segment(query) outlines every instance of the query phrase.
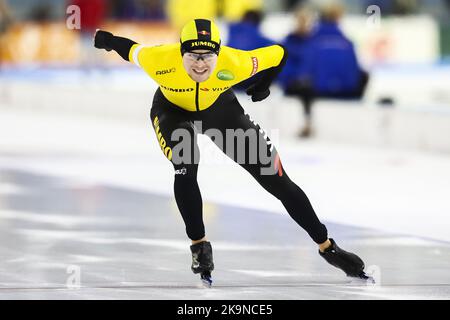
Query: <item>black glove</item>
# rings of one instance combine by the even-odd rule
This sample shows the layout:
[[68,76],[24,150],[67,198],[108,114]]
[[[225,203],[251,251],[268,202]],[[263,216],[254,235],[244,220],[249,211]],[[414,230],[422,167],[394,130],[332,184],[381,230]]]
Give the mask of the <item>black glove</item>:
[[109,51],[113,50],[106,44],[114,37],[112,33],[100,30],[97,30],[97,31],[94,38],[94,44],[95,48],[101,49],[105,49],[105,50]]
[[246,91],[247,95],[251,96],[253,102],[256,102],[261,101],[265,99],[270,95],[270,91],[269,88],[265,88],[265,89],[258,88],[257,84],[252,84]]

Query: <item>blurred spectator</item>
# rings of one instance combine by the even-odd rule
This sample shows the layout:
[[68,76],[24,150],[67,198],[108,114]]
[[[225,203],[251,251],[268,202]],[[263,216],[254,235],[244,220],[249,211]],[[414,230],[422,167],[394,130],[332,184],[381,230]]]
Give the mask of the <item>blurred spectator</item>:
[[394,2],[394,14],[402,15],[406,15],[413,14],[417,12],[418,6],[417,0],[397,0],[395,1]]
[[221,14],[226,21],[231,22],[235,22],[241,20],[246,12],[251,11],[263,11],[263,0],[220,0],[221,4]]
[[3,59],[4,59],[4,53],[3,51],[6,46],[4,36],[8,30],[11,25],[13,21],[11,12],[5,0],[0,0],[0,67],[1,67]]
[[189,21],[198,18],[210,19],[214,20],[217,14],[218,4],[216,0],[167,0],[166,12],[170,21],[172,26],[181,29]]
[[150,20],[161,20],[165,19],[164,5],[164,1],[162,0],[138,0],[137,3],[138,9],[141,13],[141,14],[137,16],[141,19]]
[[114,0],[109,3],[110,5],[111,17],[116,19],[127,20],[143,20],[147,21],[154,20],[160,20],[165,19],[164,6],[165,1],[161,0],[132,0],[134,1],[126,0]]
[[296,11],[295,16],[296,23],[295,30],[284,39],[282,43],[288,52],[288,57],[286,65],[279,77],[280,82],[282,83],[283,87],[287,87],[292,80],[299,81],[303,79],[306,81],[310,81],[310,76],[309,63],[307,63],[307,59],[311,57],[310,52],[313,26],[315,17],[312,9],[306,6],[302,6]]
[[312,54],[313,87],[318,94],[328,96],[361,97],[367,79],[361,79],[362,71],[358,64],[355,50],[351,41],[343,34],[338,25],[339,21],[343,14],[344,10],[343,6],[336,4],[332,4],[321,8],[320,20],[316,30],[314,32],[312,42]]
[[307,1],[308,0],[285,0],[284,2],[284,6],[287,12],[288,11],[294,10],[297,8],[304,5]]
[[312,103],[316,98],[323,97],[341,99],[357,99],[362,97],[368,80],[368,74],[360,69],[353,44],[348,40],[338,27],[338,23],[343,13],[343,7],[335,2],[321,7],[319,23],[310,35],[312,14],[309,9],[302,9],[297,15],[297,30],[288,36],[284,42],[289,54],[286,66],[280,77],[280,82],[286,94],[298,97],[301,101],[304,109],[305,123],[298,135],[302,137],[309,137],[312,133]]
[[0,0],[0,36],[7,31],[12,22],[12,15],[10,10],[5,0]]
[[411,14],[416,12],[418,8],[418,4],[416,0],[369,0],[365,2],[365,7],[364,9],[371,5],[375,5],[379,6],[383,15],[404,15]]
[[93,39],[96,29],[100,29],[105,19],[106,11],[106,7],[105,0],[71,0],[70,4],[79,6],[81,13],[81,28],[80,32],[81,46],[81,65],[88,68],[88,69],[98,62],[99,55],[93,44]]
[[378,6],[382,15],[388,15],[393,14],[394,10],[394,1],[392,0],[366,0],[364,4],[363,13],[366,13],[366,8],[373,5]]
[[41,3],[34,6],[31,12],[31,20],[40,23],[46,22],[51,20],[52,18],[52,14],[51,5],[47,3]]
[[269,39],[262,34],[260,30],[260,25],[262,21],[263,17],[263,12],[254,10],[250,10],[245,13],[243,17],[240,21],[235,23],[231,23],[229,27],[229,35],[228,46],[231,47],[243,50],[253,50],[261,47],[268,46],[275,44],[275,42]]
[[71,4],[80,7],[81,15],[81,34],[91,34],[91,37],[96,29],[100,28],[105,18],[106,12],[106,5],[105,0],[71,0]]
[[110,0],[109,5],[109,16],[114,19],[123,20],[130,20],[134,19],[135,15],[136,6],[134,5],[134,1],[126,0]]
[[279,81],[285,92],[285,94],[294,96],[300,98],[303,106],[305,121],[304,128],[299,132],[299,136],[305,137],[310,135],[312,126],[311,109],[313,99],[312,82],[312,73],[311,69],[313,53],[312,52],[312,33],[314,22],[314,13],[310,7],[302,6],[295,13],[296,25],[295,30],[286,37],[282,43],[288,51],[288,58],[285,66],[279,77]]
[[[260,30],[260,25],[263,18],[263,14],[261,11],[253,10],[249,10],[242,17],[241,21],[230,24],[229,29],[228,42],[227,46],[242,50],[253,50],[262,47],[273,45],[275,42],[265,37]],[[264,71],[234,86],[234,89],[239,90],[245,90],[259,79],[263,74]]]

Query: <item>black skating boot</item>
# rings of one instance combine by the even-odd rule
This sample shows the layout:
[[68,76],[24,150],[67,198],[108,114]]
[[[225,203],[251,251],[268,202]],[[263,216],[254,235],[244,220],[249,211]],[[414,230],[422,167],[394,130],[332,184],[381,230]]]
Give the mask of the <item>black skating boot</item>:
[[211,243],[207,241],[204,241],[191,246],[192,260],[192,264],[191,268],[195,275],[196,274],[200,273],[203,284],[208,287],[211,287],[212,283],[211,273],[214,269],[213,257]]
[[367,276],[364,271],[365,265],[361,258],[354,254],[346,251],[337,246],[336,242],[332,239],[330,239],[331,245],[323,252],[319,251],[320,256],[321,256],[329,263],[345,272],[348,277],[361,278],[359,279],[374,281],[371,277]]

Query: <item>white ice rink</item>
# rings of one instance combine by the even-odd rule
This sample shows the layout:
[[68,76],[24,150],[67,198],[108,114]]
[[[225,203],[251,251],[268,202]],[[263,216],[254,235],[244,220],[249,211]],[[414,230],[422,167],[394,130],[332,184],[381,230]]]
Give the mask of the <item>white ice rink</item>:
[[[430,150],[377,143],[347,143],[321,137],[308,141],[297,140],[282,130],[276,141],[285,168],[290,176],[308,195],[319,217],[328,224],[330,234],[365,257],[367,264],[380,269],[381,280],[378,286],[350,285],[344,276],[321,261],[308,237],[284,213],[284,208],[239,167],[226,158],[206,139],[200,139],[201,155],[199,182],[205,204],[206,226],[215,249],[217,269],[215,276],[217,288],[207,291],[197,289],[198,279],[190,273],[188,243],[172,197],[172,167],[161,153],[148,118],[152,86],[137,75],[117,82],[117,76],[111,78],[112,89],[98,83],[106,78],[96,73],[84,82],[75,77],[44,79],[44,85],[33,78],[6,76],[0,80],[0,228],[3,240],[0,252],[0,299],[17,298],[39,298],[240,299],[320,299],[353,298],[357,299],[450,298],[450,201],[450,153]],[[264,126],[267,122],[271,128],[283,127],[284,123],[271,122],[260,111],[283,107],[284,99],[275,92],[272,99],[255,107],[242,96],[244,107]],[[69,264],[82,265],[87,275],[80,290],[66,290],[66,269]],[[280,227],[279,232],[271,232],[271,223]],[[116,211],[123,206],[127,209],[121,214]],[[51,191],[56,188],[53,206]],[[123,90],[120,81],[128,81]]]

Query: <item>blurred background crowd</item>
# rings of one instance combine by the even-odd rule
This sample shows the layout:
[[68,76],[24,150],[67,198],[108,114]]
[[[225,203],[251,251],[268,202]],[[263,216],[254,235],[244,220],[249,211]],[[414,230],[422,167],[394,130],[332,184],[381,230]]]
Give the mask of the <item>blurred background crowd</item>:
[[[450,57],[450,0],[343,0],[339,1],[327,0],[234,0],[44,0],[40,1],[26,0],[0,0],[0,32],[4,39],[8,31],[12,33],[25,24],[38,23],[64,23],[68,16],[67,8],[72,4],[79,6],[81,10],[81,31],[87,32],[113,22],[133,24],[138,23],[153,23],[168,24],[179,29],[186,21],[199,16],[216,19],[229,23],[241,20],[248,11],[255,11],[261,14],[256,20],[263,20],[266,15],[270,16],[276,14],[292,14],[302,7],[309,5],[319,9],[334,3],[342,5],[342,14],[349,16],[365,16],[369,15],[368,8],[378,5],[382,18],[427,16],[435,21],[439,30],[439,54],[443,57]],[[5,52],[1,58],[5,59]],[[284,27],[279,25],[280,30]]]
[[[174,9],[168,7],[175,6],[185,6],[189,3],[192,11],[209,11],[216,16],[232,20],[239,19],[246,9],[263,9],[269,12],[279,12],[292,10],[303,3],[310,2],[306,0],[268,0],[264,1],[258,0],[244,0],[240,1],[232,0],[189,1],[177,0],[77,0],[73,1],[67,0],[43,0],[39,1],[27,0],[2,0],[2,15],[8,8],[17,21],[44,21],[64,19],[66,6],[71,3],[89,7],[99,15],[107,19],[122,20],[164,20],[173,13]],[[379,6],[384,15],[409,15],[422,13],[432,15],[443,22],[447,20],[450,8],[450,0],[343,0],[342,2],[345,6],[349,14],[365,14],[368,6],[373,5]]]
[[[95,50],[91,43],[96,29],[101,28],[147,45],[177,42],[180,28],[189,20],[199,17],[214,19],[220,24],[224,44],[240,49],[249,50],[281,42],[289,51],[289,59],[277,82],[284,96],[302,106],[302,124],[295,135],[305,138],[313,135],[313,105],[317,100],[358,101],[365,99],[382,106],[421,106],[429,109],[450,104],[450,94],[441,81],[434,86],[428,79],[437,79],[434,74],[449,75],[446,67],[450,57],[450,0],[264,0],[41,0],[0,0],[0,70],[28,67],[78,67],[82,69],[115,66],[125,67],[125,63],[115,55],[106,55]],[[239,85],[236,89],[245,89],[258,76]],[[414,72],[422,68],[418,74],[406,75],[404,71]],[[80,9],[81,16],[76,17],[77,12],[72,5]],[[77,18],[81,24],[74,29]],[[398,75],[403,75],[402,80],[396,80]],[[387,77],[385,71],[392,71]]]

